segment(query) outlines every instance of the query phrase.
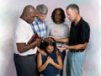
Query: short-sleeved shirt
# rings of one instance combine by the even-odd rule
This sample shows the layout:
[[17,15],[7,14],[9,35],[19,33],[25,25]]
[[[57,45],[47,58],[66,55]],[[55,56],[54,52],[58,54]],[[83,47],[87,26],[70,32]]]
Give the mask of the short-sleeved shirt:
[[39,37],[43,37],[43,38],[47,37],[47,25],[46,21],[41,22],[37,17],[34,22],[33,20],[32,27],[34,32],[38,34]]
[[[48,32],[49,36],[55,37],[58,38],[65,38],[69,37],[69,26],[65,23],[58,24],[52,23],[50,24],[49,24],[48,28]],[[61,43],[57,43],[57,46],[61,46],[62,44]]]
[[90,29],[89,24],[85,21],[84,21],[82,17],[79,22],[75,25],[75,23],[73,21],[71,24],[70,34],[69,41],[69,45],[83,44],[83,43],[87,42],[88,44],[90,35]]
[[[15,38],[15,43],[26,43],[27,45],[28,42],[34,34],[30,24],[29,24],[22,19],[21,18],[18,20],[18,24],[16,29]],[[15,51],[16,49],[15,53],[20,55],[23,56],[34,54],[35,54],[37,50],[36,49],[38,48],[31,49],[25,52],[21,53],[17,50],[17,46],[15,46]]]

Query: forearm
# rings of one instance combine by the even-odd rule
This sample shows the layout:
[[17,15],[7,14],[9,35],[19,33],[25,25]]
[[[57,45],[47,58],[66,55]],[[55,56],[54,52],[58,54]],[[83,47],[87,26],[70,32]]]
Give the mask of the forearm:
[[55,63],[51,65],[55,66],[54,67],[60,70],[62,70],[63,66],[64,65],[62,65]]
[[24,49],[26,51],[30,49],[35,48],[37,46],[36,41],[35,43],[27,44]]
[[36,46],[36,42],[29,44],[22,44],[24,43],[20,44],[22,43],[17,43],[17,48],[20,53],[26,52],[26,51],[35,47]]
[[69,41],[69,38],[63,38],[59,39],[54,39],[57,41],[55,42],[60,42],[65,43]]
[[71,46],[68,46],[68,49],[72,49],[76,50],[85,49],[87,45],[87,43],[83,43],[85,44],[79,44]]
[[48,64],[47,60],[43,65],[38,68],[38,71],[41,72],[46,69],[46,68]]

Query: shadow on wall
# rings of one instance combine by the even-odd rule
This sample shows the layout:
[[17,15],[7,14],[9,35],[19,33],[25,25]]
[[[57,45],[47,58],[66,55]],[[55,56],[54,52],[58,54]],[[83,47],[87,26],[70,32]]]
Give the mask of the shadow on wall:
[[[0,72],[0,76],[16,76],[15,65],[14,64],[13,57],[14,51],[13,44],[14,46],[13,41],[13,40],[10,36],[10,38],[7,38],[3,43],[1,48],[1,52],[0,55],[1,53],[0,58],[1,58],[0,61],[0,68],[2,68],[2,70]],[[2,53],[2,51],[3,51],[3,52]]]
[[2,30],[0,30],[1,32],[0,33],[1,37],[0,42],[1,40],[0,45],[0,76],[16,76],[16,72],[13,58],[14,50],[15,50],[14,45],[14,37],[15,29],[17,24],[18,18],[19,17],[17,12],[20,12],[16,10],[17,11],[13,10],[8,11],[10,10],[7,11],[10,12],[5,15],[2,17],[6,20],[1,23],[0,24],[1,25],[3,26],[0,26],[1,29],[2,27]]

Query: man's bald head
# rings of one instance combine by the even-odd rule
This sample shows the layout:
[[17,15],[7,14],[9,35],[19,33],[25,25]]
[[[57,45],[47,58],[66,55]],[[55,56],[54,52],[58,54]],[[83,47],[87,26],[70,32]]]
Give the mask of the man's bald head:
[[22,14],[29,14],[33,12],[36,12],[34,7],[30,5],[29,5],[25,6],[25,7]]
[[21,18],[25,20],[26,22],[31,23],[32,23],[36,15],[36,11],[34,7],[32,5],[29,5],[25,6],[25,7],[21,16]]

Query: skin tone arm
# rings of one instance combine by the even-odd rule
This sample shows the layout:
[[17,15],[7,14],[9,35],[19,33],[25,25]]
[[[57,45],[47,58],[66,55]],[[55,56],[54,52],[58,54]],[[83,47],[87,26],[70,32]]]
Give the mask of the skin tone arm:
[[45,70],[51,59],[49,56],[44,64],[42,64],[42,57],[41,53],[38,53],[37,59],[38,67],[38,71],[41,72],[41,71]]
[[50,62],[55,68],[56,68],[60,70],[62,70],[63,67],[62,60],[61,56],[58,51],[56,52],[57,58],[57,62],[59,63],[55,63],[53,60],[52,58]]
[[20,43],[16,43],[18,51],[21,53],[25,52],[30,49],[32,49],[32,48],[37,46],[40,42],[42,40],[38,39],[37,40],[31,43],[32,44]]
[[61,56],[58,52],[57,55],[57,59],[58,63],[55,63],[51,57],[48,57],[45,63],[43,65],[42,62],[41,53],[39,53],[37,59],[38,65],[38,69],[40,73],[41,71],[45,70],[49,63],[50,64],[51,64],[56,68],[61,70],[63,67]]
[[[87,47],[87,43],[83,43],[85,44],[80,44],[69,46],[67,45],[62,47],[65,49],[71,49],[76,50],[85,49]],[[63,49],[62,48],[62,50],[63,50]]]
[[57,42],[67,43],[69,40],[69,38],[59,38],[61,39],[57,38],[54,38],[56,41]]
[[45,50],[41,50],[41,49],[37,47],[37,51],[43,55],[47,56],[45,55],[48,55],[43,51]]

